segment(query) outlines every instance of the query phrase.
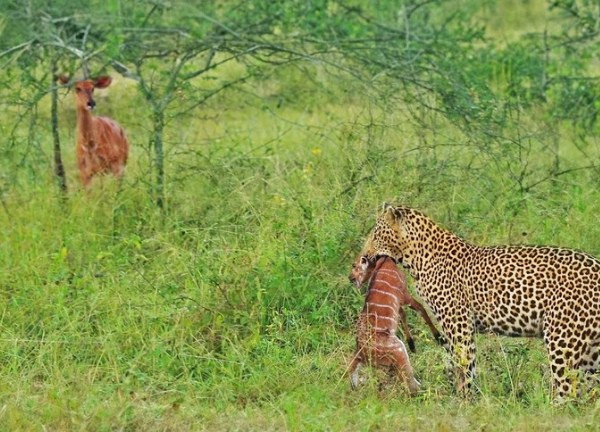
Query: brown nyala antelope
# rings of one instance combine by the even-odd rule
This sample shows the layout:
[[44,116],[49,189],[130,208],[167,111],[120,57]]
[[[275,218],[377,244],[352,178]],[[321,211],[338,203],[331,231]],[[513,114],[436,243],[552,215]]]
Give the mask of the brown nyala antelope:
[[[111,119],[106,117],[93,116],[91,112],[96,104],[93,98],[93,93],[95,88],[103,89],[109,86],[113,80],[110,76],[101,76],[96,78],[77,81],[73,83],[77,114],[77,145],[76,152],[80,178],[83,185],[87,190],[94,175],[110,172],[118,178],[122,178],[127,161],[129,145],[124,131],[118,123]],[[69,84],[69,78],[64,75],[60,75],[57,80],[62,84]]]
[[352,387],[356,388],[359,382],[359,370],[361,365],[365,363],[382,368],[387,368],[390,375],[399,376],[407,385],[411,395],[418,391],[420,384],[415,378],[404,343],[396,335],[403,299],[407,295],[406,278],[398,269],[395,263],[391,258],[382,256],[374,264],[364,257],[360,257],[353,267],[350,279],[359,287],[365,280],[370,280],[364,306],[357,323],[357,349],[348,369],[350,374]]
[[[400,307],[398,313],[399,317],[399,321],[402,326],[403,332],[409,348],[411,352],[415,352],[415,345],[408,324],[406,315],[402,307],[407,305],[421,315],[430,329],[436,341],[443,345],[444,339],[432,321],[422,304],[413,298],[408,291],[405,274],[401,272],[394,266],[396,275],[391,277],[397,281],[390,281],[399,289],[398,294],[399,303]],[[376,266],[376,260],[370,261],[364,256],[359,256],[353,264],[349,279],[358,288],[371,279]],[[378,285],[374,287],[369,286],[369,289],[381,289],[380,285],[384,282],[372,282]],[[391,265],[387,262],[385,266],[390,268],[390,275],[394,273]],[[389,277],[386,283],[390,282]]]

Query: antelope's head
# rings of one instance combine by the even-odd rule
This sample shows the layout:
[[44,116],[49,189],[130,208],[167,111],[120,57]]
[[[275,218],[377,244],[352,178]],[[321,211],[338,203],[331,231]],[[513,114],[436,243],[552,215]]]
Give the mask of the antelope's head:
[[[76,81],[72,83],[75,93],[76,104],[79,109],[88,110],[94,110],[96,103],[93,98],[94,88],[100,88],[102,89],[107,87],[111,84],[112,80],[111,76],[104,75],[96,78]],[[61,75],[57,78],[59,82],[64,85],[70,84],[69,76]]]
[[358,288],[359,288],[366,282],[371,278],[373,271],[375,267],[375,261],[371,261],[364,255],[359,255],[356,259],[352,266],[351,271],[349,276],[349,280]]

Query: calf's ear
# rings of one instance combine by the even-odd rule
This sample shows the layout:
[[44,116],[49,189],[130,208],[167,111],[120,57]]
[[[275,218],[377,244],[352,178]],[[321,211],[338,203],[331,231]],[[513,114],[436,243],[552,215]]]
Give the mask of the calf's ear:
[[112,82],[112,78],[111,77],[107,75],[97,77],[94,81],[94,86],[97,88],[104,88],[108,87],[111,83]]
[[59,74],[61,75],[56,76],[56,81],[64,85],[68,83],[69,82],[69,78],[68,76],[64,74]]

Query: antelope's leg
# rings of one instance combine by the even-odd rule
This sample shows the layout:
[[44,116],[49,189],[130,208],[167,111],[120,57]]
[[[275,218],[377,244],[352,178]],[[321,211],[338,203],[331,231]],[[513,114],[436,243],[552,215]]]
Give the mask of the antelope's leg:
[[399,322],[401,323],[405,339],[411,352],[415,352],[415,345],[407,321],[406,314],[401,306],[398,313],[399,318]]
[[395,373],[401,376],[402,380],[406,383],[411,395],[415,395],[421,384],[415,379],[414,374],[405,346],[397,337],[397,348],[391,353],[394,361],[393,368],[395,369]]
[[444,339],[432,321],[422,304],[417,301],[411,297],[408,299],[408,303],[409,307],[410,307],[421,315],[430,329],[433,335],[436,340],[440,345],[444,345]]
[[350,375],[350,380],[351,386],[353,390],[357,388],[359,383],[359,371],[362,364],[362,360],[360,356],[360,350],[358,350],[353,357],[351,362],[348,368],[348,372]]

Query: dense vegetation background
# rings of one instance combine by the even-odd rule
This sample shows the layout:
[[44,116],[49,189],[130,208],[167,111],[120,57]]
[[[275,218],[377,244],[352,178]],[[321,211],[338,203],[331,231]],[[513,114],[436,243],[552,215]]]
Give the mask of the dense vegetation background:
[[[398,0],[230,1],[92,1],[4,0],[0,5],[0,228],[0,425],[7,430],[508,430],[596,430],[600,422],[600,406],[595,391],[582,404],[553,409],[549,403],[549,371],[541,341],[482,336],[478,340],[478,398],[468,403],[456,397],[444,374],[444,356],[419,318],[409,312],[418,350],[411,358],[424,392],[409,399],[400,386],[379,391],[375,372],[366,386],[352,393],[344,373],[354,347],[353,326],[364,297],[347,282],[347,272],[383,201],[414,205],[463,237],[477,244],[512,243],[553,244],[582,249],[600,257],[598,112],[600,108],[598,72],[600,8],[594,0],[464,0],[459,2]],[[97,92],[97,113],[115,118],[127,131],[131,144],[130,162],[121,188],[109,177],[96,180],[90,194],[80,190],[74,158],[75,112],[71,93],[54,82],[58,72],[78,76],[106,73],[116,78],[109,90]]]

